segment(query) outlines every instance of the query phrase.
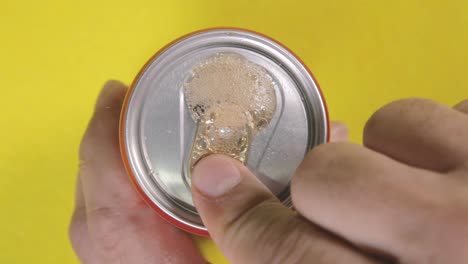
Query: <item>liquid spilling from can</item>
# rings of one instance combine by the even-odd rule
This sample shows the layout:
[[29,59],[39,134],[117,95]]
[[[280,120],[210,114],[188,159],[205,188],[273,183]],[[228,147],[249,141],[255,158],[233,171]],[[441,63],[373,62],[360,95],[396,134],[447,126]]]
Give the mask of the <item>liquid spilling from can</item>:
[[200,235],[209,235],[193,204],[190,188],[190,175],[193,165],[201,158],[212,153],[226,154],[243,162],[286,206],[291,207],[290,180],[295,170],[310,149],[328,140],[328,119],[325,102],[317,84],[303,63],[285,47],[265,36],[245,30],[217,29],[192,33],[170,44],[153,56],[139,73],[127,95],[121,117],[120,132],[120,142],[123,159],[130,178],[143,198],[164,218],[181,229]]

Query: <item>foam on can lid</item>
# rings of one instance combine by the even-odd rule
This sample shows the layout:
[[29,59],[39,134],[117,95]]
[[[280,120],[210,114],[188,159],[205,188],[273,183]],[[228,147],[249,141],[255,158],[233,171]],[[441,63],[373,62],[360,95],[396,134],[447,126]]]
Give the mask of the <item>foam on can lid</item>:
[[198,160],[204,156],[215,153],[224,154],[245,162],[249,145],[255,133],[267,126],[275,112],[276,106],[275,82],[265,68],[248,60],[239,54],[231,53],[220,53],[206,59],[192,69],[191,75],[184,84],[184,94],[188,109],[197,125],[196,133],[192,147],[190,162],[192,167]]

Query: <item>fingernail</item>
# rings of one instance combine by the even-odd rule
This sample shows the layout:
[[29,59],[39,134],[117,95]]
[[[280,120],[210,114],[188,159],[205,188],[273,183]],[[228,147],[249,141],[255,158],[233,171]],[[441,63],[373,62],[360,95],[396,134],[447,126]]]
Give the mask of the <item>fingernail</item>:
[[347,126],[342,123],[338,122],[333,122],[331,128],[331,139],[329,139],[333,142],[340,141],[347,141],[348,139],[348,130]]
[[212,155],[200,160],[193,170],[192,177],[192,185],[202,193],[211,197],[219,197],[227,193],[237,185],[241,181],[241,176],[239,171],[231,158],[220,155]]

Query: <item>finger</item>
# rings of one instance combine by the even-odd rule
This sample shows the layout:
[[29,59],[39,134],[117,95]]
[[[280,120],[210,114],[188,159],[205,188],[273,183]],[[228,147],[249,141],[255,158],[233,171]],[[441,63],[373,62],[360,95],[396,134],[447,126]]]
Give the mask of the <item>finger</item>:
[[[428,263],[430,258],[435,263],[452,263],[440,258],[440,242],[446,240],[441,231],[441,219],[447,220],[454,226],[461,226],[463,207],[458,201],[459,210],[449,206],[453,200],[452,194],[462,195],[463,191],[457,184],[438,174],[404,165],[378,153],[360,146],[348,143],[333,143],[320,146],[311,151],[297,171],[292,181],[292,200],[297,211],[315,223],[341,236],[359,246],[375,248],[399,259],[399,263]],[[458,229],[459,234],[451,237],[456,242],[463,241],[463,232]],[[454,245],[453,249],[461,247]]]
[[318,229],[282,205],[255,177],[247,168],[237,161],[228,157],[220,155],[213,155],[201,160],[194,169],[192,176],[192,193],[197,209],[209,231],[212,238],[227,258],[233,263],[327,263],[374,263],[370,259],[354,251],[350,246]]
[[173,227],[156,214],[137,194],[126,175],[120,155],[118,141],[118,130],[120,113],[126,89],[122,82],[110,81],[106,85],[100,95],[96,104],[95,112],[83,139],[80,151],[80,175],[86,208],[86,216],[89,236],[96,253],[100,259],[100,263],[188,263],[205,263],[189,236],[185,233]]
[[97,101],[94,114],[86,131],[81,144],[80,153],[80,176],[82,183],[88,211],[104,207],[115,207],[116,205],[120,207],[130,208],[144,204],[134,190],[129,181],[122,163],[119,149],[118,134],[119,119],[122,104],[127,89],[125,85],[116,81],[110,81],[104,87]]
[[367,122],[364,132],[364,144],[368,147],[410,165],[422,168],[446,172],[454,169],[468,160],[468,148],[462,147],[463,143],[468,141],[468,116],[460,112],[432,101],[423,99],[406,99],[391,103],[378,110]]
[[461,102],[454,106],[454,110],[455,109],[463,113],[468,114],[468,99],[466,99],[462,101]]
[[331,127],[330,140],[331,142],[348,141],[349,135],[348,129],[346,125],[343,123],[335,121],[334,121],[332,122],[331,123]]
[[98,263],[95,261],[97,257],[94,251],[94,249],[91,245],[88,232],[88,228],[86,218],[86,211],[82,187],[80,180],[78,176],[76,183],[75,200],[75,210],[74,210],[69,228],[69,236],[72,246],[76,253],[81,263]]
[[80,210],[85,208],[85,202],[84,198],[82,185],[81,181],[79,177],[78,176],[76,181],[75,198],[75,210]]

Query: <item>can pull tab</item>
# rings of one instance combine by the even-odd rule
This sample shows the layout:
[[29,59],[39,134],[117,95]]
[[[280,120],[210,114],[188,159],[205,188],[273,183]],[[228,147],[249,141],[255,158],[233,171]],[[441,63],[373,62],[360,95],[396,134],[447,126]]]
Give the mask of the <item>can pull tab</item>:
[[189,166],[191,172],[196,163],[202,158],[211,154],[222,154],[227,155],[244,163],[247,159],[247,155],[252,138],[255,130],[252,116],[249,112],[236,105],[228,104],[209,108],[205,114],[200,117],[197,123],[194,137],[190,153]]
[[187,106],[196,124],[196,129],[188,159],[186,157],[186,173],[189,177],[194,166],[201,158],[211,154],[225,154],[245,163],[250,145],[255,133],[267,126],[276,110],[276,102],[275,83],[269,73],[263,67],[248,60],[239,54],[231,53],[218,53],[195,66],[184,85],[184,95]]

